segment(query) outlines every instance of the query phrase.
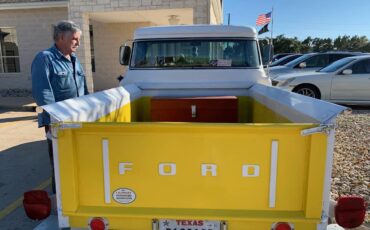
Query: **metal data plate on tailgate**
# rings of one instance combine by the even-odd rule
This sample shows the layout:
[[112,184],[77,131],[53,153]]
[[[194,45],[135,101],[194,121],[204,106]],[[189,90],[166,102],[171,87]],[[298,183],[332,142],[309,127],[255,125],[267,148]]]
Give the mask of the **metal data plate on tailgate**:
[[159,221],[159,230],[220,230],[221,228],[221,222],[219,221],[198,220],[178,220],[162,219],[160,220]]

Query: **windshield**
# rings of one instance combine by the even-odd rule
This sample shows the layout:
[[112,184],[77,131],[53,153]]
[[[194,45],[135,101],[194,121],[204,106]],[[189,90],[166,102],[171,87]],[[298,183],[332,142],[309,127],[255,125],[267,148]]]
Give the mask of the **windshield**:
[[284,65],[292,68],[294,67],[300,63],[304,61],[315,54],[305,54],[300,57],[290,62],[289,62],[286,64]]
[[345,58],[334,62],[331,64],[319,70],[318,72],[326,72],[326,73],[330,72],[334,72],[338,70],[349,63],[353,61],[355,59],[349,58]]
[[275,66],[287,64],[289,62],[299,57],[300,55],[292,54],[294,55],[289,55],[279,59],[273,62],[272,62],[270,66]]
[[259,54],[256,40],[228,40],[224,39],[220,40],[202,39],[200,40],[175,40],[139,41],[134,43],[133,52],[131,63],[131,68],[258,68],[260,64]]

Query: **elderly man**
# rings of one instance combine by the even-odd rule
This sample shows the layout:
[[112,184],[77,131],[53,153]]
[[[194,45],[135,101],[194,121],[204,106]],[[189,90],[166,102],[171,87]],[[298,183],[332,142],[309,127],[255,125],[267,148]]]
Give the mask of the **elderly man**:
[[[32,94],[38,106],[49,104],[68,99],[88,94],[85,76],[81,65],[74,53],[75,53],[80,44],[81,31],[77,25],[70,21],[60,21],[54,28],[53,38],[54,40],[54,45],[48,49],[37,54],[32,64],[31,70],[32,74]],[[49,150],[49,154],[52,168],[53,188],[53,192],[55,192],[54,168],[53,159],[52,144],[49,125],[50,123],[50,117],[45,111],[41,114],[39,114],[39,127],[45,127]]]

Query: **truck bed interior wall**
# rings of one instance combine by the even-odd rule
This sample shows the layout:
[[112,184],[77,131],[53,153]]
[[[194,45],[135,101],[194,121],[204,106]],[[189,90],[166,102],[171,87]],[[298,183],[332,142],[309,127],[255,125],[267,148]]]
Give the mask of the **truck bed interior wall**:
[[51,115],[53,123],[64,122],[138,122],[150,122],[150,99],[153,97],[191,97],[224,96],[235,96],[239,98],[239,123],[306,123],[325,124],[332,123],[334,116],[347,108],[342,106],[334,105],[333,104],[273,88],[256,84],[250,88],[229,89],[211,88],[196,88],[193,84],[189,88],[163,89],[141,89],[134,85],[128,85],[124,87],[119,87],[85,96],[60,102],[42,107]]
[[[210,91],[206,94],[197,94],[197,92],[182,90],[181,92],[177,91],[177,93],[170,92],[158,93],[159,91],[155,93],[151,92],[144,92],[143,95],[149,95],[147,96],[143,96],[133,101],[130,101],[114,111],[98,119],[97,122],[151,122],[151,117],[150,113],[151,109],[151,100],[153,93],[157,97],[169,98],[190,97],[213,96],[234,96],[240,94],[240,92],[226,91],[222,93],[218,90]],[[291,121],[285,117],[275,112],[258,101],[249,96],[237,96],[238,100],[238,113],[239,123],[291,123]],[[247,89],[243,94],[247,94]]]

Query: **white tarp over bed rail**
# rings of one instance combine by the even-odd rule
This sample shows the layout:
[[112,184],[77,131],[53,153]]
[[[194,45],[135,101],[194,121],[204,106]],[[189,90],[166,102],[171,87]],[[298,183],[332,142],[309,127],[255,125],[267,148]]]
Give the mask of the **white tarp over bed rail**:
[[328,102],[301,95],[294,93],[286,91],[273,87],[256,84],[249,89],[251,97],[267,107],[273,111],[278,113],[283,116],[287,118],[293,122],[300,123],[304,122],[309,123],[314,123],[327,124],[331,123],[336,116],[344,111],[349,109],[346,107],[338,105]]
[[52,104],[43,106],[41,107],[45,110],[51,115],[51,123],[66,122],[93,122],[106,115],[116,110],[126,104],[140,97],[141,95],[141,90],[134,85],[129,85],[124,87],[119,87],[91,94],[76,98],[70,99]]

